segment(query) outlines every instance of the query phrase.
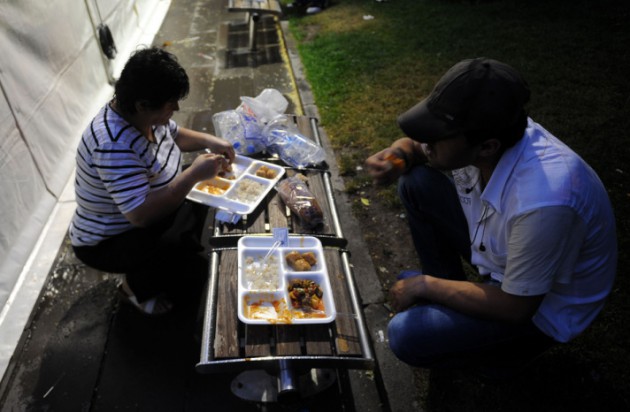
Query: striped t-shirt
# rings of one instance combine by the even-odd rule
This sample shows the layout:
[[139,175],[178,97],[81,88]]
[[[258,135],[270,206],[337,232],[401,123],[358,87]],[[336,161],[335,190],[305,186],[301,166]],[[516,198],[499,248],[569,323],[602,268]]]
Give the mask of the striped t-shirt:
[[72,244],[76,246],[96,245],[103,240],[132,229],[132,225],[123,215],[141,205],[149,192],[163,188],[181,172],[181,152],[174,140],[178,131],[176,123],[170,119],[168,124],[153,127],[156,143],[150,142],[136,129],[106,104],[99,112],[84,132],[77,151],[75,188],[77,207],[71,223],[69,232]]

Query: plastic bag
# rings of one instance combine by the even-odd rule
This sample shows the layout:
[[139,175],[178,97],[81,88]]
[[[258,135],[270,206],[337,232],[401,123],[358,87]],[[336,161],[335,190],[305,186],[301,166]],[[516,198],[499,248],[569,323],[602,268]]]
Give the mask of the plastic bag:
[[240,97],[242,102],[236,109],[217,113],[212,117],[216,135],[230,141],[233,145],[237,153],[244,155],[251,155],[265,151],[267,147],[263,134],[263,128],[266,123],[284,112],[288,106],[288,102],[280,92],[275,89],[265,89],[255,98],[244,96]]
[[326,157],[324,149],[312,140],[301,134],[286,115],[277,116],[264,127],[262,132],[266,147],[270,152],[278,155],[284,162],[293,167],[300,169],[310,165],[316,165],[324,161]]
[[288,102],[278,90],[269,88],[264,90],[255,98],[244,96],[240,98],[242,102],[238,109],[256,117],[261,124],[265,124],[277,116],[284,114],[288,106]]
[[262,136],[262,126],[255,117],[238,110],[229,110],[214,114],[212,118],[216,135],[231,142],[236,152],[243,155],[251,155],[263,151],[266,146]]
[[317,200],[308,187],[305,181],[306,178],[302,175],[296,175],[285,179],[281,181],[276,185],[276,189],[286,206],[294,213],[298,215],[303,225],[309,228],[314,228],[323,222],[323,212]]

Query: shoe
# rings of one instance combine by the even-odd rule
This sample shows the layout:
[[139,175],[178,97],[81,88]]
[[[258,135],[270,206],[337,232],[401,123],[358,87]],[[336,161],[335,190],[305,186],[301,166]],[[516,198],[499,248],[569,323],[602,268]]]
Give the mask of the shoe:
[[173,305],[171,301],[160,295],[146,300],[147,301],[139,302],[125,281],[119,286],[118,291],[122,301],[133,306],[143,314],[151,316],[158,316],[167,314],[173,309]]

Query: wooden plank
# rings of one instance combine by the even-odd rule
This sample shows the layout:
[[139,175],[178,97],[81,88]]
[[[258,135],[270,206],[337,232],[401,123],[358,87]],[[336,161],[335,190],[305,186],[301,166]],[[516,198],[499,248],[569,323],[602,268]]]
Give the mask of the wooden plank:
[[303,343],[302,338],[302,327],[297,325],[279,325],[275,327],[276,337],[276,355],[282,356],[301,355]]
[[269,230],[271,231],[275,228],[285,227],[289,227],[289,219],[290,213],[288,209],[275,190],[274,191],[274,195],[269,201],[267,209],[268,210],[269,226],[270,226]]
[[282,10],[279,1],[275,0],[265,0],[261,1],[255,0],[229,0],[228,5],[228,11],[233,12],[253,12],[273,14],[278,15],[282,15]]
[[354,311],[352,307],[345,276],[342,268],[339,250],[335,249],[325,248],[324,253],[326,258],[330,282],[334,297],[337,314],[334,326],[336,350],[338,355],[362,355],[358,330],[356,323]]
[[272,190],[256,209],[253,213],[247,215],[247,225],[246,232],[258,234],[259,233],[265,233],[266,221],[266,207],[268,200],[269,196],[272,196],[273,188]]
[[320,324],[318,325],[309,325],[305,330],[306,353],[309,355],[333,355],[332,346],[332,331],[330,330],[331,324]]
[[272,353],[272,347],[271,342],[274,335],[273,328],[272,326],[262,325],[249,325],[243,324],[245,345],[245,357],[251,357],[270,356]]
[[219,273],[217,296],[216,324],[214,343],[215,358],[233,358],[239,356],[238,324],[237,305],[237,250],[227,250],[220,252]]

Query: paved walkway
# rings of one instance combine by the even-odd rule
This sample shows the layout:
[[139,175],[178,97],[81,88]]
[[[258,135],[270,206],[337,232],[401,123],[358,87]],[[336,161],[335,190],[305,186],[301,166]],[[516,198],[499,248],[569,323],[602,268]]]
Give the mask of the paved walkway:
[[[61,248],[41,297],[0,386],[0,410],[105,411],[120,410],[175,411],[258,411],[262,410],[337,411],[401,411],[418,410],[411,370],[392,357],[384,340],[388,314],[382,304],[383,294],[361,234],[359,224],[352,216],[334,161],[330,161],[337,204],[352,260],[379,366],[376,372],[354,371],[340,374],[335,384],[316,396],[288,405],[258,404],[241,400],[232,394],[230,386],[234,375],[201,375],[195,372],[194,365],[199,359],[198,326],[196,308],[181,308],[171,316],[155,319],[145,317],[120,302],[116,293],[117,276],[94,271],[75,259],[66,238]],[[253,54],[243,52],[248,42],[244,16],[226,11],[227,0],[174,0],[154,43],[176,54],[190,76],[191,92],[174,118],[179,124],[199,130],[213,131],[211,114],[238,106],[240,96],[255,96],[265,88],[278,88],[290,101],[288,112],[319,117],[293,43],[282,21],[283,32],[272,22],[263,22],[259,37],[260,52]],[[328,144],[328,160],[335,160]]]

